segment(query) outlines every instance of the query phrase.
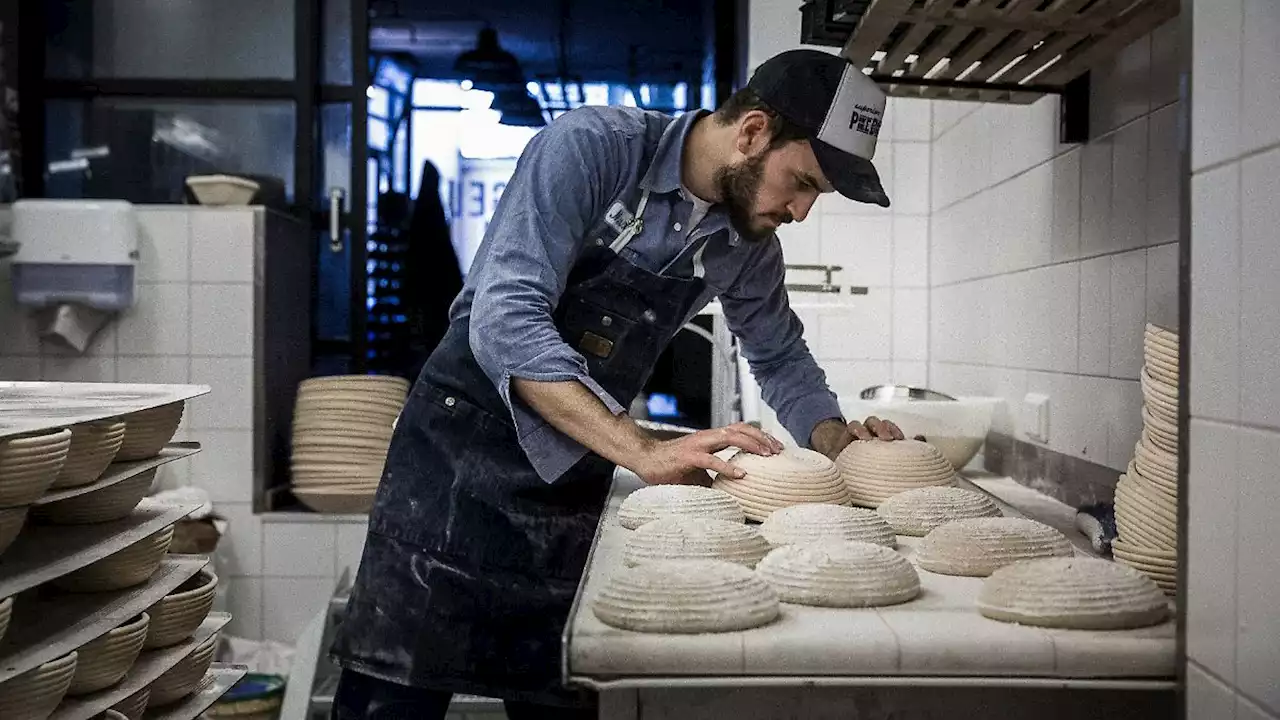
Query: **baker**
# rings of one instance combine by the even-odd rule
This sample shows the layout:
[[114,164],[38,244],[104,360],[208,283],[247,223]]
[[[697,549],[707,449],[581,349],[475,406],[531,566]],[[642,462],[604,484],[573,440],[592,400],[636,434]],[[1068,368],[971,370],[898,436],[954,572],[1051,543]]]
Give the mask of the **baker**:
[[747,423],[707,430],[671,440],[653,438],[624,413],[673,336],[715,297],[769,403],[794,439],[833,458],[854,438],[901,439],[899,428],[875,418],[846,423],[788,303],[783,255],[775,229],[805,219],[820,194],[834,191],[857,202],[890,205],[871,161],[887,98],[859,69],[826,52],[794,49],[770,59],[719,110],[671,116],[633,108],[591,107],[569,111],[538,133],[522,153],[452,310],[449,330],[422,370],[398,421],[370,519],[362,560],[331,652],[342,671],[333,709],[335,718],[443,718],[454,692],[502,698],[509,718],[595,718],[594,696],[562,686],[561,635],[617,465],[650,483],[707,483],[707,470],[738,476],[741,471],[712,454],[731,446],[767,456],[783,449],[779,441]]

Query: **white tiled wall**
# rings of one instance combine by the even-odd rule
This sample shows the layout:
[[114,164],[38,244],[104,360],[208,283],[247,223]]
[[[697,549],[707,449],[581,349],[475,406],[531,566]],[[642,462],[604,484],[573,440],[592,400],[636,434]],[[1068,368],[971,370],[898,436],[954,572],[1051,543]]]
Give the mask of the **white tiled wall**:
[[[929,194],[931,105],[929,101],[891,99],[874,160],[892,204],[888,209],[853,202],[836,195],[822,196],[806,219],[778,230],[788,265],[813,264],[841,267],[832,280],[843,289],[840,295],[792,290],[791,301],[806,328],[805,340],[827,374],[830,386],[840,395],[853,394],[867,385],[889,382],[922,382],[928,358],[929,285]],[[823,281],[821,273],[794,271],[788,274],[791,284],[811,284]],[[850,287],[867,287],[866,295],[851,295]]]
[[[806,292],[791,292],[791,300],[806,328],[805,340],[826,373],[831,388],[839,395],[854,395],[865,386],[889,382],[923,384],[927,380],[929,351],[929,235],[931,154],[934,120],[931,101],[890,98],[874,161],[891,201],[891,208],[855,203],[833,194],[822,197],[805,220],[778,230],[787,264],[814,264],[843,267],[832,280],[846,291],[839,296]],[[796,47],[800,34],[800,15],[797,4],[767,0],[749,0],[748,73],[770,56]],[[795,271],[788,276],[791,284],[821,283],[822,274]],[[765,426],[782,435],[773,414],[764,408]],[[848,295],[850,286],[868,287],[867,295]],[[833,53],[834,48],[816,48]]]
[[1280,318],[1280,224],[1280,71],[1280,6],[1270,0],[1200,0],[1194,3],[1192,126],[1191,351],[1191,439],[1188,541],[1188,718],[1251,720],[1280,717],[1280,613],[1274,599],[1280,592],[1280,559],[1268,551],[1274,520],[1280,513],[1280,486],[1275,475],[1280,464]]
[[[358,561],[365,523],[328,520],[297,522],[266,520],[252,513],[253,472],[254,280],[261,272],[253,253],[258,210],[154,206],[138,206],[141,230],[137,304],[100,332],[85,355],[78,356],[39,339],[25,311],[14,307],[7,289],[0,294],[0,379],[191,383],[209,384],[213,393],[190,404],[179,437],[201,441],[203,450],[189,460],[162,467],[158,485],[166,488],[191,484],[207,489],[218,513],[230,522],[215,559],[217,570],[226,583],[225,601],[234,618],[230,632],[238,636],[291,642],[312,614],[322,608],[343,568]],[[0,267],[0,286],[8,283],[8,266]]]
[[1142,333],[1146,321],[1177,328],[1178,275],[1177,27],[1174,21],[1133,44],[1092,76],[1091,140],[1078,146],[1058,143],[1059,100],[1047,97],[1029,107],[936,101],[933,108],[930,262],[929,380],[931,387],[950,393],[1003,395],[1010,411],[996,419],[995,430],[1027,438],[1014,421],[1026,392],[1042,392],[1050,396],[1050,449],[1123,470],[1140,432]]

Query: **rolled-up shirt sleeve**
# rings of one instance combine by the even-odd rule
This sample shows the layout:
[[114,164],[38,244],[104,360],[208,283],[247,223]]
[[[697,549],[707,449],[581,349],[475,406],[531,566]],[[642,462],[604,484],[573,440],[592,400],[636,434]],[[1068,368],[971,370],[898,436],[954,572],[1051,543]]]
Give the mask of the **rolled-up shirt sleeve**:
[[762,390],[764,400],[776,413],[781,423],[801,446],[810,447],[813,428],[825,419],[843,419],[837,398],[827,385],[825,374],[814,359],[803,337],[803,324],[790,307],[785,286],[785,268],[781,249],[775,236],[743,271],[732,289],[719,296],[728,328],[741,340],[742,352]]
[[549,424],[510,390],[512,377],[538,381],[579,381],[595,393],[614,414],[624,412],[622,406],[588,375],[585,358],[562,340],[552,315],[567,283],[569,272],[582,247],[589,225],[612,195],[619,167],[626,161],[618,156],[617,142],[582,114],[569,113],[537,134],[523,152],[485,234],[467,282],[474,288],[470,324],[470,346],[478,363],[509,408],[522,446],[539,475],[550,483],[567,471],[587,450]]

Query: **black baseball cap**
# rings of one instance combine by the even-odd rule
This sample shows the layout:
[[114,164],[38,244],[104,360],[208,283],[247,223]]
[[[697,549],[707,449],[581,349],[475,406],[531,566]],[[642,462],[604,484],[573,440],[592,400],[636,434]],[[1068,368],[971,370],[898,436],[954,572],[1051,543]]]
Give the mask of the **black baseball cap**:
[[789,121],[809,131],[809,140],[824,174],[841,195],[855,201],[889,207],[890,203],[872,161],[887,101],[885,93],[859,69],[841,57],[813,49],[795,49],[772,57],[757,68],[746,86]]

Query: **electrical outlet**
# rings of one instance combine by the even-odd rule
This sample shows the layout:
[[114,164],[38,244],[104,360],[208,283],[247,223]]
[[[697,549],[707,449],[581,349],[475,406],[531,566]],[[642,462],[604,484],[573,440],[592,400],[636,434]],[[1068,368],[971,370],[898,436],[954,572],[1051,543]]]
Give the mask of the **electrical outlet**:
[[1048,395],[1037,393],[1028,393],[1024,398],[1021,411],[1020,426],[1029,439],[1036,442],[1047,444],[1050,439],[1050,399]]

